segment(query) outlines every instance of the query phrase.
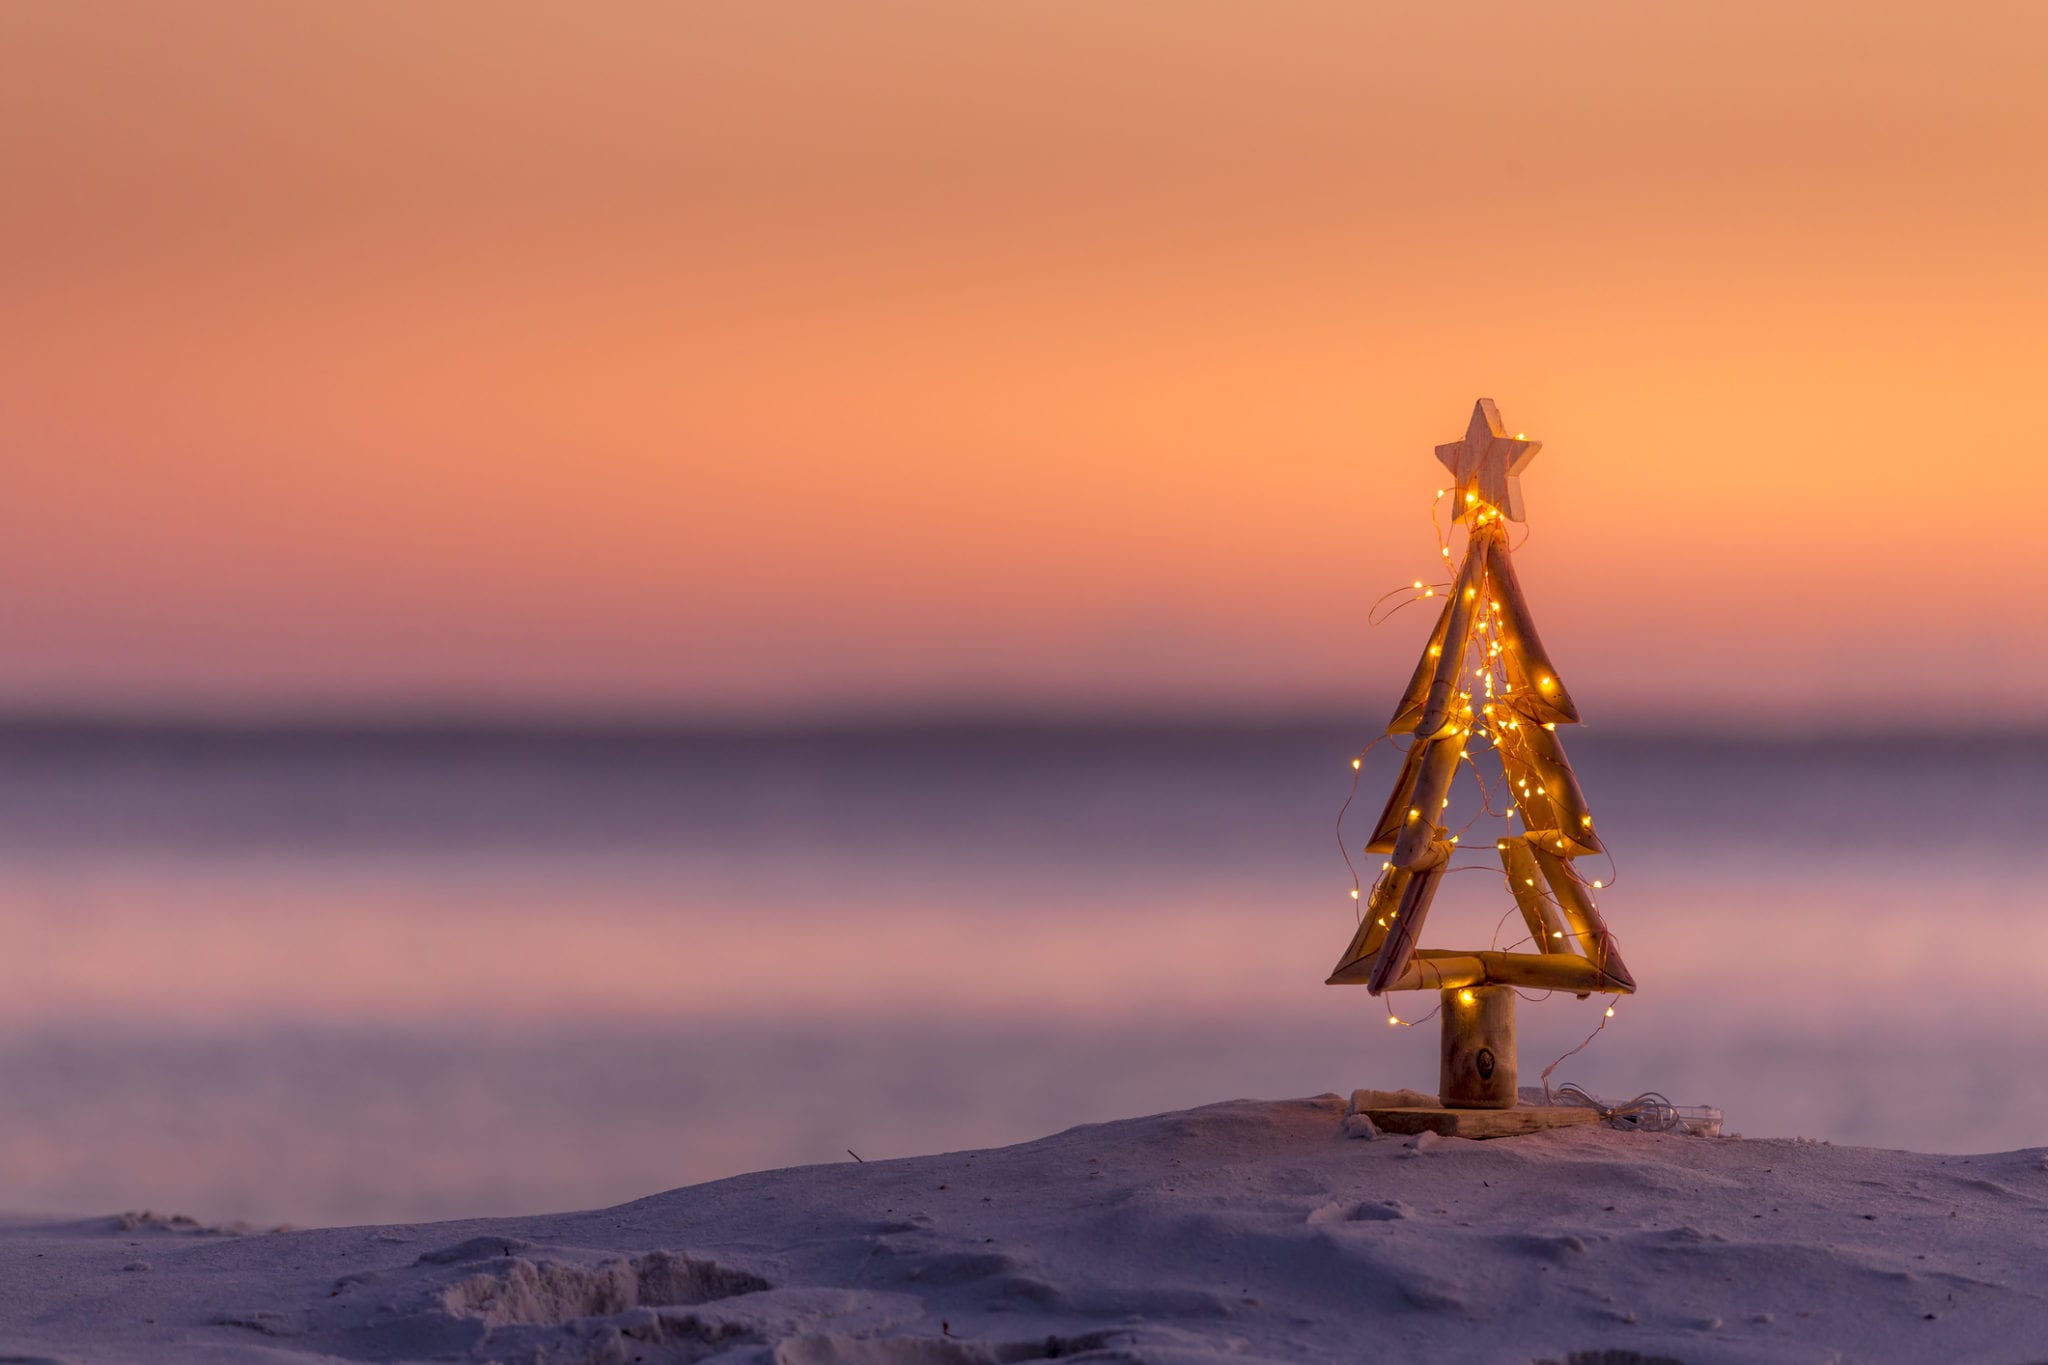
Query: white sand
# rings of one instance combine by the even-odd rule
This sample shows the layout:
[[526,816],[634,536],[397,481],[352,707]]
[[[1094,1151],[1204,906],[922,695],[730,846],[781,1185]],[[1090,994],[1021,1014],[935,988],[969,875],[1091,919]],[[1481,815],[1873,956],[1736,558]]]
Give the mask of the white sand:
[[678,1190],[604,1211],[471,1222],[236,1235],[158,1219],[17,1223],[0,1229],[0,1358],[95,1362],[374,1360],[903,1362],[912,1365],[1043,1359],[1500,1361],[1672,1359],[1687,1362],[2024,1361],[2048,1358],[2048,1152],[1946,1157],[1778,1140],[1718,1140],[1579,1129],[1499,1141],[1341,1138],[1342,1100],[1240,1102],[1090,1127],[1006,1149],[769,1172]]

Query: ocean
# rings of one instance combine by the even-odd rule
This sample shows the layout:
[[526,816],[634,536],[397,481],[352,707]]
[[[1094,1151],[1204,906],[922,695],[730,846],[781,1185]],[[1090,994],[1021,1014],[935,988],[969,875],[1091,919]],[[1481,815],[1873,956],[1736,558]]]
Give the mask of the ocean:
[[[902,722],[737,729],[420,724],[355,727],[11,723],[0,738],[0,1212],[92,1214],[144,1208],[268,1226],[410,1220],[593,1207],[756,1168],[901,1156],[1026,1139],[1068,1126],[1220,1100],[1436,1083],[1436,1025],[1390,1026],[1434,1002],[1323,985],[1355,922],[1335,821],[1375,715],[1357,720]],[[1602,1025],[1605,1000],[1530,999],[1519,1005],[1522,1082],[1600,1029],[1552,1075],[1615,1099],[1646,1090],[1723,1109],[1730,1132],[1955,1152],[2048,1145],[2048,1088],[2033,1065],[2048,1024],[2048,922],[2037,880],[2048,736],[1745,734],[1585,727],[1566,740],[1614,863],[1600,901],[1641,987]],[[1448,878],[1424,942],[1485,947],[1511,904],[1496,872]],[[1345,829],[1357,854],[1397,766],[1386,744],[1366,755]],[[1486,865],[1484,819],[1462,864]]]

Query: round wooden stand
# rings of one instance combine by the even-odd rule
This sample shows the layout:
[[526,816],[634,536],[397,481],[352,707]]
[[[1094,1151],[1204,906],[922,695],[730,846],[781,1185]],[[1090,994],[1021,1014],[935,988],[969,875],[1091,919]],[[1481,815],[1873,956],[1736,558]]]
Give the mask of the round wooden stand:
[[1446,989],[1441,992],[1441,1063],[1439,1100],[1448,1109],[1506,1109],[1517,1105],[1514,992],[1509,986],[1492,985]]

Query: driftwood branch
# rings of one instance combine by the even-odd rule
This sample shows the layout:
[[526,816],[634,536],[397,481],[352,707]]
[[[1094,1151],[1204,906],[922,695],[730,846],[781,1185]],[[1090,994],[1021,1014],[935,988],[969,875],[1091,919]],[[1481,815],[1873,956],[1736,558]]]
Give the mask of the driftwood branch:
[[1538,879],[1541,874],[1527,844],[1522,839],[1502,839],[1497,845],[1506,878],[1536,950],[1540,952],[1560,952],[1569,949],[1564,921]]
[[1488,592],[1501,609],[1498,614],[1512,698],[1540,721],[1577,724],[1580,714],[1544,648],[1513,568],[1511,556],[1503,542],[1490,557]]

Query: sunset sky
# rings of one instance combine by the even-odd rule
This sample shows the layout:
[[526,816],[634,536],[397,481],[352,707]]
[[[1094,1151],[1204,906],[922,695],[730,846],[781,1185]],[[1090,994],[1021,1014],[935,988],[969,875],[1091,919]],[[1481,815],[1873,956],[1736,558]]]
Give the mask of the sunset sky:
[[1456,439],[1478,394],[1545,446],[1523,479],[1532,536],[1517,561],[1545,635],[1590,720],[1697,716],[1854,725],[1901,716],[1983,726],[2048,718],[2035,496],[2048,365],[2048,8],[2035,3],[1425,4],[249,4],[13,4],[0,9],[0,250],[7,266],[0,344],[0,706],[216,712],[474,707],[749,715],[880,709],[1389,707],[1429,624],[1412,612],[1368,630],[1371,600],[1433,568],[1434,443]]

